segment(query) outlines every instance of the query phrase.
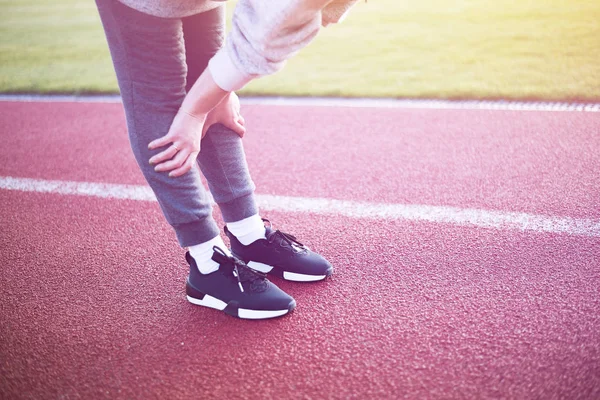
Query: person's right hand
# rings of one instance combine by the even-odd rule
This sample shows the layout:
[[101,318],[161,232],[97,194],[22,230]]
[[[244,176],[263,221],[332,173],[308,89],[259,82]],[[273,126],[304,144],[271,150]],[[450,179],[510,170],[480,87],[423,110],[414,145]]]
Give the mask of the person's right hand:
[[242,137],[246,132],[244,119],[240,112],[240,104],[239,99],[235,92],[232,92],[227,96],[212,110],[208,114],[203,128],[202,137],[204,136],[211,125],[219,123],[230,129]]

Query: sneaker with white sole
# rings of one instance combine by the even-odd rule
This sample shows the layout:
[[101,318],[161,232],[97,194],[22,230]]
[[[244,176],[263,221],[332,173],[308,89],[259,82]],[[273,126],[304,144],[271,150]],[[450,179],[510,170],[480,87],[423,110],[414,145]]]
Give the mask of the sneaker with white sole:
[[304,282],[320,281],[331,275],[333,271],[332,265],[323,257],[298,241],[296,237],[278,230],[274,230],[269,220],[264,219],[266,232],[266,239],[259,239],[246,246],[240,243],[234,235],[225,226],[225,231],[230,240],[232,253],[243,261],[251,268],[258,271],[275,275],[289,281]]
[[187,300],[193,304],[212,308],[223,311],[230,315],[244,319],[264,319],[282,316],[294,310],[296,303],[294,299],[267,279],[265,275],[249,268],[240,260],[225,254],[219,247],[214,246],[212,259],[220,265],[218,270],[208,274],[200,273],[194,259],[190,254],[186,252],[186,259],[190,267],[190,273],[186,282],[186,288]]

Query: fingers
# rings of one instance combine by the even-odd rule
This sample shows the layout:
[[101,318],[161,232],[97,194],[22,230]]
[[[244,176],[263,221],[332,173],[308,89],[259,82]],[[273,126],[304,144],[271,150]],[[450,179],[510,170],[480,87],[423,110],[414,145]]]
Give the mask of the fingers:
[[150,158],[149,162],[152,166],[154,164],[158,164],[164,161],[171,159],[178,151],[178,149],[174,143],[172,146],[160,153]]
[[[218,122],[227,128],[235,132],[238,136],[243,137],[246,132],[245,125],[244,127],[245,122],[244,118],[240,115],[237,120],[229,119],[225,121]],[[203,129],[202,137],[206,136],[206,132],[211,127],[206,124]]]
[[240,113],[240,107],[239,100],[235,93],[232,92],[216,107],[209,114],[202,131],[202,136],[203,138],[211,125],[215,123],[219,123],[223,125],[227,128],[235,132],[238,136],[243,137],[246,131],[244,118]]
[[242,139],[246,131],[245,125],[245,121],[244,117],[240,114],[238,114],[238,118],[235,122],[236,128],[232,130],[234,130]]
[[183,150],[178,151],[176,155],[171,159],[155,166],[155,171],[160,172],[164,172],[173,170],[178,168],[182,166],[188,157],[190,151],[185,149],[181,149]]
[[169,134],[168,134],[164,136],[151,142],[148,146],[149,150],[153,150],[157,148],[165,146],[170,143],[173,143],[174,139],[174,137]]
[[245,134],[246,130],[245,126],[239,121],[235,121],[234,126],[235,127],[231,128],[236,134],[242,138],[243,138],[244,134]]
[[238,119],[236,120],[230,120],[225,123],[223,123],[224,126],[231,130],[235,132],[238,136],[243,137],[246,131],[243,120]]
[[170,178],[171,177],[178,177],[185,174],[186,173],[193,167],[194,162],[195,162],[197,157],[197,153],[191,153],[181,167],[175,169],[169,173]]

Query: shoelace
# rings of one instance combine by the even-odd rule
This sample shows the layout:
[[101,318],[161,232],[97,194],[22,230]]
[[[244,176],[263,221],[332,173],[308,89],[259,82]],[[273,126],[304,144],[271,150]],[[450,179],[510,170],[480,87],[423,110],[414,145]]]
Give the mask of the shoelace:
[[248,268],[244,262],[232,256],[227,255],[220,247],[214,245],[213,250],[218,255],[216,261],[222,266],[228,264],[232,266],[232,273],[236,279],[241,292],[245,292],[242,282],[249,282],[250,285],[257,284],[264,282],[266,278],[266,274]]
[[[302,249],[306,248],[296,237],[290,234],[281,231],[278,229],[273,232],[268,239],[269,243],[273,243],[273,242],[277,236],[289,244],[293,250],[295,244]],[[270,227],[273,228],[271,222],[267,219],[263,219],[263,221],[269,224]]]

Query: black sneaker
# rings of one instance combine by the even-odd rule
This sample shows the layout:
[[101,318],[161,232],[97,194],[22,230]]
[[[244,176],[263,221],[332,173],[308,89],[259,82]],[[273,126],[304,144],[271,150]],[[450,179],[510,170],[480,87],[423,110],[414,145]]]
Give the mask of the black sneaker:
[[245,262],[252,269],[265,273],[269,273],[289,281],[304,282],[309,282],[322,280],[334,273],[331,264],[320,255],[312,251],[301,243],[293,236],[272,228],[270,221],[263,219],[266,224],[266,239],[259,239],[247,246],[242,245],[233,234],[225,226],[225,231],[229,238],[233,254]]
[[220,265],[218,270],[209,274],[200,274],[195,261],[190,254],[186,252],[186,259],[190,266],[190,273],[186,282],[186,292],[188,301],[194,304],[221,310],[230,315],[245,319],[264,319],[282,316],[292,311],[296,305],[295,300],[268,280],[265,275],[249,268],[241,261],[224,253],[219,247],[215,246],[212,259]]

